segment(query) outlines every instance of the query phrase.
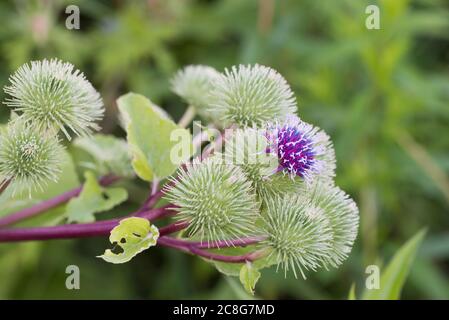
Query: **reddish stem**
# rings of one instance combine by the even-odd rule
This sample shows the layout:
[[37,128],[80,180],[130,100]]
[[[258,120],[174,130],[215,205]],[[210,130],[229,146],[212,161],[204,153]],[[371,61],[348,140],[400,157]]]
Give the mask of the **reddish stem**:
[[[0,218],[0,228],[17,223],[18,222],[30,218],[39,214],[43,212],[58,206],[70,200],[70,199],[79,195],[82,189],[82,185],[80,187],[70,190],[55,197],[44,201],[37,204],[31,207],[23,209],[17,212],[11,214],[4,217]],[[100,185],[105,186],[109,185],[115,182],[120,178],[116,176],[109,175],[100,178],[99,181]]]
[[190,247],[189,249],[191,253],[205,258],[210,260],[226,262],[231,263],[243,263],[247,261],[253,261],[265,256],[266,252],[265,250],[261,250],[248,253],[243,255],[233,256],[222,255],[214,253],[199,249],[195,247]]
[[176,249],[187,253],[191,253],[202,257],[210,260],[226,262],[231,263],[242,263],[248,261],[253,261],[258,259],[262,257],[266,254],[266,250],[261,250],[248,253],[243,255],[233,256],[222,255],[206,251],[199,248],[191,244],[187,241],[180,241],[180,240],[165,236],[163,236],[158,239],[158,245],[160,245]]
[[[79,195],[83,187],[79,187],[48,200],[42,202],[32,207],[24,209],[20,211],[0,219],[0,242],[6,242],[55,239],[82,238],[86,237],[107,236],[114,227],[117,226],[122,218],[100,221],[92,223],[63,225],[46,227],[20,228],[1,230],[1,226],[6,226],[31,217],[47,210],[55,207]],[[248,261],[253,261],[262,257],[267,254],[264,250],[260,250],[237,256],[232,256],[222,255],[207,251],[202,249],[224,248],[227,247],[244,246],[260,242],[264,240],[265,236],[257,236],[238,239],[225,240],[221,240],[208,243],[171,238],[164,235],[177,232],[188,227],[189,223],[185,221],[181,221],[169,225],[159,229],[160,237],[157,244],[197,255],[210,260],[232,263],[242,263]],[[154,187],[149,197],[140,209],[132,215],[143,217],[151,221],[164,217],[176,214],[174,205],[168,205],[164,207],[149,210],[162,197],[164,192]],[[120,178],[113,176],[107,176],[100,178],[99,183],[104,186],[112,183]],[[210,154],[206,153],[206,157]]]
[[153,207],[163,195],[163,193],[162,189],[158,191],[157,191],[153,194],[151,194],[138,211],[136,215],[137,216],[141,216],[142,212],[144,212],[149,209]]
[[161,228],[159,230],[160,236],[166,235],[167,234],[171,234],[184,229],[189,225],[189,224],[190,223],[182,221],[184,222],[177,222]]
[[[107,236],[114,227],[118,225],[121,219],[112,219],[92,223],[72,224],[43,227],[22,228],[4,229],[0,229],[0,242],[11,242],[19,241],[42,240],[76,238],[103,236]],[[147,218],[155,219],[164,215],[167,211],[171,211],[171,209],[166,207],[148,210],[142,217]],[[162,235],[178,231],[184,228],[186,224],[178,223],[160,229],[160,234]]]
[[[203,250],[201,248],[208,248],[212,250],[213,246],[205,247],[206,244],[199,242],[182,240],[166,236],[163,236],[158,239],[158,245],[176,249],[184,252],[189,253],[211,260],[232,263],[242,263],[248,261],[254,261],[266,255],[266,250],[260,250],[237,256],[227,256]],[[233,246],[244,246],[265,240],[265,236],[260,236],[258,237],[252,237],[222,241],[215,242],[223,248]]]

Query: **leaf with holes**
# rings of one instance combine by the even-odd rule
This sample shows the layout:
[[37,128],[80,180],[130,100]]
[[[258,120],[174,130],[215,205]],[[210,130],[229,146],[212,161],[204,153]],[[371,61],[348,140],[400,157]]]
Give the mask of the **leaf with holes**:
[[66,208],[66,215],[69,222],[87,223],[95,221],[95,218],[94,214],[100,212],[107,211],[126,200],[129,196],[125,188],[106,188],[99,185],[95,176],[92,172],[85,172],[85,178],[86,180],[83,186],[83,188],[79,196],[70,200]]
[[118,226],[113,229],[110,234],[109,240],[114,246],[114,248],[105,250],[104,254],[98,257],[103,259],[108,262],[116,264],[124,263],[129,261],[136,255],[152,246],[156,245],[159,234],[158,228],[150,223],[147,219],[136,217],[132,217],[121,220]]

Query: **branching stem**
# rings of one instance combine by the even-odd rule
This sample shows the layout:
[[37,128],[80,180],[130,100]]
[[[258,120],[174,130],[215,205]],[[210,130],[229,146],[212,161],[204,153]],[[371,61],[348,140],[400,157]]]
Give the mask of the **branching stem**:
[[207,251],[194,247],[190,247],[190,252],[194,254],[205,258],[210,260],[217,261],[232,263],[243,263],[249,261],[254,261],[263,257],[267,255],[267,251],[263,249],[245,254],[244,255],[230,256],[218,254]]
[[[24,209],[8,216],[0,218],[0,242],[8,242],[42,240],[84,238],[88,237],[107,236],[114,227],[117,226],[122,218],[99,221],[92,223],[57,225],[57,226],[23,228],[1,229],[1,228],[29,218],[66,202],[72,198],[78,196],[82,189],[82,186],[28,208]],[[190,253],[211,260],[232,263],[242,263],[248,261],[253,261],[262,257],[267,253],[263,250],[259,250],[242,255],[233,256],[221,255],[204,249],[210,249],[225,248],[250,245],[255,244],[264,240],[265,236],[257,236],[235,239],[214,241],[210,242],[192,241],[174,238],[166,235],[180,231],[188,227],[189,223],[181,221],[173,223],[159,229],[160,237],[158,240],[158,245],[169,247],[188,253]],[[153,221],[165,217],[175,215],[177,212],[172,204],[159,208],[151,209],[163,195],[162,189],[158,191],[155,185],[147,199],[139,210],[129,216],[138,216]],[[113,176],[105,176],[99,179],[99,183],[104,186],[111,184],[120,178]]]
[[231,256],[227,255],[223,255],[211,252],[204,250],[197,246],[199,243],[190,242],[177,239],[165,236],[163,236],[158,239],[158,245],[160,245],[176,249],[187,253],[191,253],[198,256],[211,260],[224,262],[231,263],[243,263],[247,261],[254,261],[267,255],[267,251],[263,249],[248,253],[243,255]]
[[[0,219],[0,228],[17,223],[18,222],[30,218],[62,204],[79,195],[83,187],[81,186],[74,189],[70,190],[55,197],[41,202],[35,205],[21,210],[1,218]],[[100,185],[105,186],[109,185],[115,182],[121,178],[111,175],[100,177],[99,181]]]
[[[71,224],[42,227],[22,228],[0,229],[0,242],[13,242],[20,241],[43,240],[57,239],[80,238],[102,236],[107,236],[114,227],[120,222],[121,218],[90,223],[76,224]],[[167,206],[165,207],[150,210],[143,214],[141,216],[150,220],[155,220],[167,214],[172,211],[172,207]],[[161,235],[170,233],[181,230],[180,227],[186,227],[185,225],[177,223],[160,229]]]
[[154,193],[152,192],[142,206],[138,211],[136,215],[137,216],[141,216],[141,214],[150,209],[156,204],[163,195],[163,191],[162,190],[163,189],[159,190]]

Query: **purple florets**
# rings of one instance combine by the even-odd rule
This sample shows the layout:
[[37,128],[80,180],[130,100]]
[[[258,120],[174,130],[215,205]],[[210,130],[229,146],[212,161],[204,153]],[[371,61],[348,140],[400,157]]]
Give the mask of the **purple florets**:
[[279,161],[279,169],[284,169],[290,173],[303,177],[306,171],[312,167],[316,161],[313,150],[312,140],[306,136],[303,132],[300,132],[298,128],[286,125],[279,130],[277,134],[277,153]]
[[332,146],[328,136],[321,130],[296,118],[292,118],[284,123],[271,125],[267,129],[267,137],[270,143],[267,152],[277,155],[279,162],[278,170],[290,175],[292,177],[298,176],[309,182],[314,176],[319,175],[325,177],[331,177],[334,175],[335,163],[335,158]]

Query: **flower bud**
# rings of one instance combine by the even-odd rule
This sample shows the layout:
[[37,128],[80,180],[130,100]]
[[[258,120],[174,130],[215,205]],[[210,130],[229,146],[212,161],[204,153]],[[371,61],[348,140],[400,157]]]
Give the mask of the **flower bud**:
[[213,88],[214,81],[219,78],[220,73],[211,67],[200,65],[190,65],[179,71],[177,73],[171,81],[172,89],[175,93],[184,99],[189,105],[193,106],[200,115],[208,119],[212,118],[212,116],[207,110],[207,108],[211,102],[211,98],[210,94]]
[[81,72],[75,69],[73,65],[56,59],[38,61],[34,61],[19,68],[10,78],[10,85],[3,89],[11,98],[6,99],[6,104],[20,114],[20,119],[39,130],[45,131],[56,128],[63,131],[66,137],[71,140],[67,128],[77,135],[88,135],[94,130],[99,130],[99,126],[95,122],[102,119],[104,111],[103,103],[99,94]]
[[225,126],[236,124],[241,127],[251,127],[255,126],[260,127],[267,121],[282,120],[296,112],[296,103],[294,95],[285,79],[277,72],[271,68],[255,64],[254,66],[235,66],[230,69],[226,69],[216,82],[212,93],[213,101],[209,108],[210,113],[214,114]]
[[24,123],[15,121],[9,124],[0,136],[0,175],[3,180],[11,181],[11,187],[16,191],[22,191],[26,189],[30,192],[34,189],[42,189],[48,181],[56,181],[61,171],[60,165],[62,154],[62,147],[55,136],[37,131]]
[[223,240],[251,235],[255,221],[258,216],[258,203],[250,183],[238,167],[225,163],[217,157],[212,157],[201,162],[195,161],[185,169],[181,169],[178,178],[173,181],[175,185],[166,189],[166,198],[178,207],[179,214],[175,217],[181,220],[189,222],[188,235],[208,242]]

